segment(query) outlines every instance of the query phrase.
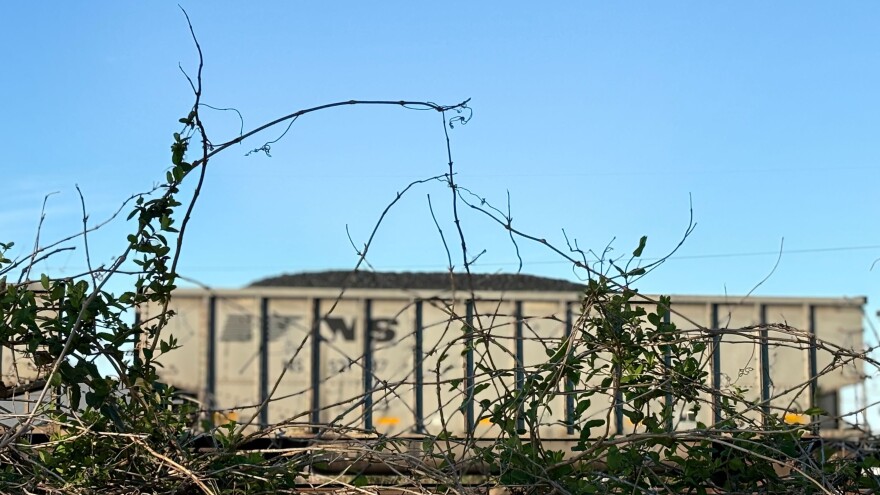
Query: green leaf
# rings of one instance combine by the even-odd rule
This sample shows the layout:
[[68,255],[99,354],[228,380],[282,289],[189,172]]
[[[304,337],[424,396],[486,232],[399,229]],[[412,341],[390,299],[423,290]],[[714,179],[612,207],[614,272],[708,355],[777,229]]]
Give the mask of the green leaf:
[[351,485],[355,487],[363,487],[368,485],[368,480],[366,476],[362,474],[358,474],[351,482]]
[[647,236],[642,236],[640,240],[639,245],[633,252],[633,256],[636,257],[640,257],[642,254],[643,250],[645,247],[647,239]]
[[109,419],[116,425],[119,430],[124,430],[125,426],[119,413],[116,407],[109,404],[105,404],[100,407],[100,410],[103,416]]
[[44,290],[48,290],[50,285],[49,277],[45,274],[41,274],[41,284]]
[[67,389],[70,394],[70,407],[75,409],[79,409],[79,404],[82,399],[79,384],[75,384],[71,387],[67,387]]
[[633,411],[625,409],[624,408],[623,413],[632,423],[637,424],[641,422],[644,418],[644,414],[639,411]]
[[623,459],[620,453],[618,448],[615,446],[611,446],[608,451],[607,456],[607,464],[609,468],[613,471],[617,471],[621,467],[623,463]]
[[575,410],[575,416],[578,417],[591,406],[591,402],[589,399],[585,399],[578,402],[578,403]]
[[490,384],[488,383],[483,383],[474,387],[473,395],[475,396],[484,390],[488,388],[489,388]]
[[827,411],[819,407],[813,407],[808,409],[803,412],[804,415],[815,416],[824,415],[828,415]]
[[45,464],[51,465],[52,464],[54,460],[52,455],[49,451],[40,449],[42,450],[38,450],[38,455],[42,463]]
[[[581,426],[582,432],[586,431],[588,437],[589,433],[592,428],[600,427],[604,425],[605,421],[601,419],[594,419],[586,422]],[[584,437],[583,433],[581,437]]]

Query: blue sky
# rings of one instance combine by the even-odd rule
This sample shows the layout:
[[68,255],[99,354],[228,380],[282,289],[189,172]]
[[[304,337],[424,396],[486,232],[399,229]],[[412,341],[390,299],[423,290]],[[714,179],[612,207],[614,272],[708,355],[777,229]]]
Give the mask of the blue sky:
[[[247,129],[298,109],[348,99],[428,100],[446,104],[472,98],[473,120],[450,131],[459,183],[503,207],[509,190],[515,227],[563,246],[562,228],[583,247],[600,250],[614,239],[615,254],[631,252],[642,235],[649,236],[645,257],[661,257],[677,244],[687,224],[690,197],[697,227],[677,255],[639,284],[644,292],[715,294],[748,292],[772,270],[783,237],[785,251],[776,272],[754,292],[761,295],[869,296],[871,322],[878,307],[880,240],[876,227],[880,121],[880,37],[876,28],[880,5],[872,2],[778,2],[613,4],[580,2],[548,8],[522,3],[443,2],[442,7],[390,1],[378,7],[367,3],[185,2],[205,54],[204,103],[239,109]],[[170,136],[193,101],[177,63],[192,73],[197,59],[183,16],[174,2],[7,4],[0,22],[5,117],[3,125],[5,194],[0,197],[0,238],[17,241],[21,253],[31,246],[43,196],[51,191],[43,237],[52,239],[79,229],[80,206],[74,185],[82,187],[92,221],[106,217],[129,195],[149,188],[168,169]],[[446,172],[445,143],[438,114],[389,108],[338,108],[301,118],[268,157],[244,152],[278,136],[280,128],[214,159],[189,231],[181,272],[211,286],[237,286],[281,272],[353,267],[358,258],[346,235],[347,224],[355,243],[363,244],[384,206],[410,181]],[[428,209],[428,193],[447,236],[452,234],[449,188],[437,183],[413,189],[390,213],[367,258],[377,270],[443,270],[447,259]],[[516,254],[504,232],[478,214],[466,211],[461,218],[472,252],[487,250],[475,267],[479,271],[516,270]],[[573,279],[571,267],[545,248],[520,242],[526,273]],[[90,238],[94,262],[105,262],[120,251],[130,226],[119,220]],[[235,114],[203,111],[213,140],[222,141],[239,133]],[[85,268],[81,250],[56,256],[40,267],[54,274],[74,274]]]

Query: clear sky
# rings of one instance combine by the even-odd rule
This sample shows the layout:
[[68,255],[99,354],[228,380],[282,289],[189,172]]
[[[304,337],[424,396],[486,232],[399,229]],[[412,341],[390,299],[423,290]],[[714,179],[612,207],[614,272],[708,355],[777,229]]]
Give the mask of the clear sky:
[[[550,8],[531,3],[443,2],[442,6],[404,2],[184,2],[205,54],[204,103],[240,110],[246,130],[297,109],[347,99],[428,100],[448,105],[472,97],[473,120],[450,131],[458,182],[504,208],[509,192],[515,227],[564,247],[563,229],[583,247],[601,251],[612,239],[616,254],[631,252],[641,235],[648,235],[647,258],[663,256],[678,243],[688,222],[690,196],[697,228],[675,256],[640,283],[644,293],[746,294],[772,270],[783,238],[784,250],[777,270],[754,294],[805,296],[869,296],[869,328],[880,300],[880,238],[877,229],[880,149],[880,4],[873,2],[779,2],[571,3]],[[0,195],[0,240],[17,240],[20,255],[31,246],[43,196],[50,193],[43,239],[55,238],[80,229],[79,183],[93,222],[109,216],[124,199],[161,179],[169,164],[170,137],[193,101],[178,64],[193,74],[197,58],[183,15],[173,2],[103,2],[8,3],[0,16],[4,118],[2,128],[4,194]],[[393,108],[340,108],[303,117],[272,150],[272,157],[244,153],[281,133],[279,128],[215,158],[188,234],[181,272],[210,286],[233,287],[282,272],[353,267],[358,258],[346,235],[346,224],[355,242],[363,245],[384,206],[410,181],[446,172],[445,143],[438,114]],[[452,233],[449,189],[440,183],[413,188],[389,214],[367,258],[379,270],[443,270],[447,258],[428,210],[427,193],[448,238]],[[480,271],[515,271],[517,256],[505,233],[480,215],[466,210],[461,219],[473,253],[487,249],[474,268]],[[545,248],[520,242],[525,273],[572,279],[571,267]],[[131,226],[119,220],[90,238],[94,262],[106,262],[122,249]],[[237,135],[240,126],[235,113],[204,111],[209,133],[217,143]],[[86,268],[81,251],[55,257],[40,267],[54,274],[74,274]]]

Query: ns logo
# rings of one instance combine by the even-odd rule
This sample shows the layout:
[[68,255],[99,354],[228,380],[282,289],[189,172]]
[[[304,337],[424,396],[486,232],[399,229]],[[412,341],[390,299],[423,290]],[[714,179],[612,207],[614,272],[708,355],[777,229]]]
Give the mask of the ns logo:
[[[322,320],[332,336],[331,340],[335,340],[341,338],[347,341],[352,341],[356,340],[356,330],[357,318],[352,318],[348,323],[343,317],[332,317],[328,316]],[[393,318],[376,318],[370,320],[370,335],[373,342],[387,342],[393,340],[396,335],[397,320]]]
[[[232,314],[227,317],[221,332],[221,341],[228,342],[249,342],[258,334],[259,317],[248,314]],[[322,332],[326,341],[334,341],[340,338],[347,341],[355,341],[357,337],[356,333],[357,319],[353,318],[348,321],[343,317],[329,316],[322,319],[322,330],[330,330]],[[286,333],[292,325],[307,331],[307,327],[303,327],[300,323],[304,318],[299,315],[270,315],[268,339],[271,342],[276,340]],[[387,342],[393,340],[396,335],[397,320],[393,318],[376,318],[370,320],[370,333],[373,342]]]

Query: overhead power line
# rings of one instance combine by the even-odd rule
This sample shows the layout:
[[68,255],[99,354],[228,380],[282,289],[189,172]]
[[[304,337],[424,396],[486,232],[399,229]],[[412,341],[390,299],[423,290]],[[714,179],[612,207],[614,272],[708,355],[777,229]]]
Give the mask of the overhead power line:
[[[671,260],[685,260],[752,257],[765,256],[780,256],[780,250],[720,253],[713,253],[686,255],[676,255],[667,259]],[[290,266],[272,265],[242,265],[234,266],[188,265],[183,268],[187,271],[216,271],[237,272],[253,270],[291,270]],[[835,247],[792,249],[784,249],[781,255],[857,251],[880,250],[880,244],[876,245],[840,246]],[[432,269],[442,270],[448,268],[443,264],[425,264],[423,265],[410,265],[382,266],[383,269],[407,270]],[[526,264],[533,265],[561,265],[570,263],[566,260],[559,259],[555,260],[547,260],[527,261]],[[517,266],[519,261],[494,262],[480,263],[479,266],[488,267]],[[82,271],[83,267],[65,267],[65,271]],[[646,261],[655,261],[661,258],[641,258]]]
[[[673,256],[668,259],[693,259],[716,258],[749,257],[753,256],[780,255],[780,250],[773,251],[760,251],[750,252],[728,253],[705,254],[699,255],[687,255]],[[851,246],[818,248],[794,249],[786,249],[782,250],[782,254],[799,254],[829,252],[850,251],[865,250],[880,249],[880,245],[866,245],[864,246]]]

